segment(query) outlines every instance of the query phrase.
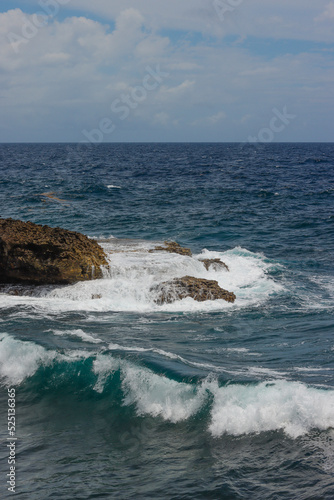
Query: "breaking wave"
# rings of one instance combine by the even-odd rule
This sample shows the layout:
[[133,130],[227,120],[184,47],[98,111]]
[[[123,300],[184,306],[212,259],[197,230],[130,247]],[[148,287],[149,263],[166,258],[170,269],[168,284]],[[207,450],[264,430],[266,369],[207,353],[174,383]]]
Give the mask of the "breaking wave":
[[129,407],[139,416],[149,416],[176,424],[198,416],[203,410],[208,415],[205,420],[206,431],[217,438],[225,434],[235,436],[273,431],[282,431],[291,438],[297,438],[308,433],[313,429],[324,430],[334,427],[334,391],[311,387],[299,382],[293,382],[282,379],[275,379],[245,384],[229,383],[222,385],[219,380],[211,375],[195,382],[191,380],[177,381],[167,373],[161,374],[130,360],[118,357],[108,349],[92,352],[67,350],[62,353],[47,349],[30,341],[23,342],[4,333],[0,340],[0,383],[5,386],[17,385],[22,390],[57,390],[79,392],[89,399],[95,394],[108,398],[116,394],[116,404],[122,408]]
[[[180,312],[229,310],[263,303],[271,296],[284,292],[284,288],[270,273],[281,266],[277,263],[273,263],[260,254],[253,253],[240,247],[223,252],[215,252],[204,250],[199,254],[191,257],[163,252],[150,253],[148,250],[153,247],[152,243],[143,241],[119,240],[113,238],[100,242],[108,256],[110,268],[105,271],[104,279],[83,282],[68,286],[58,287],[39,287],[32,295],[18,296],[3,293],[1,308],[10,307],[14,305],[28,306],[34,309],[51,312],[68,311],[85,311],[98,312],[121,311],[142,312],[161,311]],[[237,298],[234,305],[221,300],[198,302],[189,297],[171,304],[158,305],[155,301],[156,293],[153,288],[161,282],[186,275],[217,281],[222,288],[235,293]],[[200,259],[220,259],[228,265],[230,271],[206,269]]]

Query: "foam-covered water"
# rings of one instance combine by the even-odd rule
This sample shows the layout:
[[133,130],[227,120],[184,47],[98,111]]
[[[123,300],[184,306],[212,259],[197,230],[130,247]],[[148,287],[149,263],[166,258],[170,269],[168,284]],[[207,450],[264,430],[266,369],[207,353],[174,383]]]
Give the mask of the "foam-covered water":
[[[333,498],[334,406],[333,185],[333,145],[269,145],[258,147],[214,144],[190,145],[113,145],[90,147],[71,145],[0,145],[0,215],[80,231],[97,240],[106,251],[109,267],[104,270],[103,279],[59,287],[21,287],[7,285],[0,288],[0,427],[3,443],[7,438],[7,388],[16,388],[18,498],[140,498],[145,499],[259,498],[314,499]],[[156,286],[165,281],[188,275],[217,281],[221,287],[236,294],[235,304],[218,301],[197,302],[190,298],[163,305],[156,303]],[[192,257],[164,252],[149,252],[167,240],[176,241],[193,251]],[[221,259],[230,269],[206,269],[200,259]],[[6,464],[6,447],[0,451],[1,463]],[[45,191],[55,193],[54,200],[45,196]]]
[[[104,279],[51,289],[47,287],[28,292],[36,296],[17,296],[4,294],[1,306],[5,308],[16,305],[55,312],[76,310],[109,312],[116,311],[132,311],[136,312],[169,311],[187,312],[192,311],[218,311],[235,307],[244,307],[265,302],[270,297],[284,292],[284,287],[270,277],[270,270],[280,268],[279,264],[269,263],[265,257],[240,248],[236,248],[225,252],[214,252],[204,249],[202,253],[191,257],[165,252],[151,253],[147,251],[152,245],[131,243],[130,250],[120,246],[116,239],[108,243],[101,242],[101,246],[105,249],[110,268],[104,270]],[[237,302],[233,305],[222,300],[198,302],[190,297],[170,304],[157,305],[155,287],[162,282],[187,275],[217,281],[222,288],[233,290],[237,297]],[[206,270],[200,258],[210,259],[221,258],[228,266],[230,271]]]

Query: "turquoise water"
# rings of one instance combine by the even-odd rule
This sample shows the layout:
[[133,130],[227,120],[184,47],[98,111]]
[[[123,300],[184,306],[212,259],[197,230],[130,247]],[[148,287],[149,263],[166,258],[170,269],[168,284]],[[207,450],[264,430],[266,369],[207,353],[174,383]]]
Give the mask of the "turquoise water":
[[[155,499],[326,499],[334,496],[334,342],[333,338],[334,284],[333,261],[334,221],[333,203],[334,181],[332,144],[275,144],[269,145],[199,144],[23,145],[0,145],[0,215],[80,231],[98,240],[107,252],[110,268],[102,280],[63,287],[40,287],[21,297],[4,290],[0,294],[0,408],[2,496],[13,495],[6,491],[7,457],[7,387],[16,388],[17,498],[28,499],[150,498]],[[235,305],[219,301],[198,303],[190,299],[162,306],[156,305],[151,287],[167,279],[187,275],[217,280],[222,287],[237,294]],[[193,257],[147,251],[168,238],[192,249]],[[206,271],[199,258],[222,258],[231,271]]]

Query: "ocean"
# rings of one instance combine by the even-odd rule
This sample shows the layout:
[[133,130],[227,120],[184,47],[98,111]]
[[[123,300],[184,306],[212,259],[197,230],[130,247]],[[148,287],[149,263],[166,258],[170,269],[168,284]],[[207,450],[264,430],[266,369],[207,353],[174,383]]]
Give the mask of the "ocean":
[[[122,144],[0,144],[0,216],[78,231],[98,240],[107,253],[110,268],[103,279],[58,287],[38,287],[16,296],[10,288],[0,290],[0,480],[1,498],[11,498],[10,481],[14,482],[16,499],[165,499],[172,500],[223,499],[318,500],[334,498],[334,144]],[[234,305],[221,300],[197,302],[190,298],[158,306],[151,288],[162,281],[187,275],[214,280],[237,296]],[[192,250],[193,257],[149,250],[165,241],[175,241]],[[200,258],[220,258],[230,269],[206,270]],[[10,459],[16,463],[10,472]]]

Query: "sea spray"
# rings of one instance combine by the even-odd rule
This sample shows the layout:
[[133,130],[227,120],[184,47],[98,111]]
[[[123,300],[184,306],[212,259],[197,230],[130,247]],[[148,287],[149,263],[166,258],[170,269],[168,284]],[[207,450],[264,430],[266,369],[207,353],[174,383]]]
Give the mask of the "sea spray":
[[[17,305],[32,307],[37,310],[52,312],[71,311],[112,312],[116,311],[151,312],[165,311],[172,312],[221,311],[233,308],[242,308],[263,303],[271,297],[285,292],[283,285],[275,280],[270,274],[272,268],[276,269],[280,264],[276,262],[271,262],[262,255],[253,253],[239,247],[228,251],[222,252],[204,250],[201,254],[191,257],[163,252],[149,253],[150,243],[133,241],[120,247],[116,240],[114,248],[112,239],[107,244],[101,243],[107,253],[110,268],[104,272],[104,279],[79,283],[70,286],[40,289],[36,291],[38,297],[31,296],[19,297],[3,294],[1,307]],[[237,297],[235,304],[230,304],[223,300],[197,302],[190,297],[170,304],[157,305],[155,287],[163,282],[187,275],[210,280],[216,280],[221,287],[235,293]],[[228,264],[230,271],[222,270],[206,270],[200,258],[219,258]],[[112,248],[117,249],[114,254]]]
[[[334,391],[311,387],[299,382],[292,382],[284,379],[242,384],[233,383],[221,385],[215,376],[210,375],[196,382],[180,382],[131,361],[114,356],[105,352],[67,351],[62,354],[45,348],[32,342],[23,342],[4,334],[0,342],[1,380],[4,385],[20,385],[23,391],[27,381],[35,376],[39,370],[44,370],[44,374],[39,380],[42,385],[48,384],[47,376],[52,378],[52,387],[56,390],[58,385],[63,388],[67,376],[71,383],[68,389],[79,395],[84,388],[88,397],[92,390],[107,397],[106,388],[112,383],[119,383],[122,396],[118,404],[125,407],[132,407],[138,416],[152,416],[174,424],[185,421],[194,416],[205,407],[209,407],[210,421],[207,429],[215,438],[225,434],[234,436],[272,431],[282,431],[288,436],[295,439],[315,429],[322,431],[334,427]],[[76,389],[75,378],[81,379]],[[116,372],[120,375],[113,381]],[[86,379],[86,388],[81,386]],[[75,370],[70,367],[77,366]]]

